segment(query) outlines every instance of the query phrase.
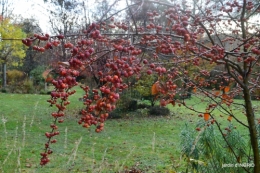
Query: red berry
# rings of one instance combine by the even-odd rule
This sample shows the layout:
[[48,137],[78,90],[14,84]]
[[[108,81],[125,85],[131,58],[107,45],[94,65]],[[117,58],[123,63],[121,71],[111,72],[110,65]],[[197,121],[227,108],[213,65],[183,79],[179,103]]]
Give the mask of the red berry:
[[155,64],[151,63],[150,66],[150,68],[155,68]]
[[148,62],[145,58],[143,61],[144,64],[147,64]]
[[150,75],[152,74],[152,70],[147,70],[147,74]]

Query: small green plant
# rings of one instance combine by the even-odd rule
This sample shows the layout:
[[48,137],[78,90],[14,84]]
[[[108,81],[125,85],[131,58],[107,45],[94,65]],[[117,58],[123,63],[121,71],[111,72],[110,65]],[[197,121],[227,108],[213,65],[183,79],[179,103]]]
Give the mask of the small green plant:
[[[182,154],[187,162],[187,171],[190,170],[197,172],[208,172],[212,173],[217,172],[237,172],[252,171],[252,167],[246,167],[238,166],[244,163],[251,164],[250,155],[247,150],[246,140],[241,136],[236,128],[230,123],[223,132],[224,138],[223,138],[221,133],[217,129],[216,125],[212,125],[206,126],[199,128],[197,126],[196,131],[186,124],[181,132],[181,138]],[[203,125],[203,121],[199,121],[199,126]]]
[[49,91],[44,91],[46,90],[42,89],[39,91],[39,94],[43,95],[48,94],[49,94]]

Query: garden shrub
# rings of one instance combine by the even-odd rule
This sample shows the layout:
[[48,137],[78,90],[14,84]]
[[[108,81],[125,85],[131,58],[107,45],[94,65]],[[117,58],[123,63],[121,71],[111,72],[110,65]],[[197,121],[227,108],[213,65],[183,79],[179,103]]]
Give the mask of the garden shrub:
[[24,81],[23,84],[23,93],[29,93],[27,94],[31,93],[34,93],[35,89],[34,88],[33,81],[29,79],[28,79]]
[[16,84],[22,82],[25,78],[26,76],[24,72],[14,69],[15,70],[8,70],[7,73],[7,83],[11,85]]
[[119,109],[115,109],[115,110],[109,113],[108,119],[119,119],[123,117],[122,114],[124,112],[117,110]]
[[135,112],[135,114],[139,117],[147,117],[149,114],[149,109],[145,108],[143,109],[137,109]]
[[[30,78],[33,82],[34,88],[35,86],[35,91],[39,93],[40,91],[45,89],[45,80],[43,76],[43,74],[46,70],[46,67],[44,66],[37,66],[37,67],[33,69],[30,73]],[[49,78],[45,79],[48,80],[48,79]]]
[[46,68],[43,66],[37,66],[37,67],[33,69],[30,73],[30,76],[34,83],[34,85],[38,85],[45,82],[45,81],[42,75]]
[[138,110],[137,109],[137,100],[133,99],[131,96],[131,91],[127,91],[123,93],[120,98],[116,104],[116,109],[109,113],[109,117],[107,118],[116,119],[123,118],[129,112]]
[[22,93],[21,86],[22,88],[23,80],[24,80],[26,76],[24,72],[14,69],[15,70],[8,70],[7,73],[7,84],[8,90],[12,93]]
[[155,107],[151,107],[149,110],[149,114],[155,116],[165,116],[170,114],[170,110],[168,108],[159,106],[153,106]]
[[133,99],[128,92],[126,92],[122,94],[119,101],[117,103],[117,109],[120,111],[126,112],[129,111],[135,111],[137,108],[137,100]]

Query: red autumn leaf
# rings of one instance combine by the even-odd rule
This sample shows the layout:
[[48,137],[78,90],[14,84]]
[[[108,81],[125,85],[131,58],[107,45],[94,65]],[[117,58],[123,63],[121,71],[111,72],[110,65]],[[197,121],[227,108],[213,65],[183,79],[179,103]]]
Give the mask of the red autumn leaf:
[[229,86],[228,86],[224,88],[224,92],[226,93],[229,92],[230,88]]
[[157,82],[153,84],[151,90],[151,94],[153,95],[157,95],[159,92],[159,83]]
[[204,120],[207,121],[209,120],[210,116],[210,114],[208,113],[204,113]]
[[54,69],[49,69],[45,70],[42,74],[42,76],[45,80],[49,77],[49,73]]
[[227,103],[227,101],[229,98],[227,94],[222,94],[222,103]]
[[46,82],[50,82],[54,79],[53,78],[52,76],[48,76],[45,80]]

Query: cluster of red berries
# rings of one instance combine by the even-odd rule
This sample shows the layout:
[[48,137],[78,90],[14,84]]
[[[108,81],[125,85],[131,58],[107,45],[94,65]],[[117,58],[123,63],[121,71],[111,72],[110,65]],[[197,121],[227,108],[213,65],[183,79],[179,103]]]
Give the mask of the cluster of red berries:
[[[85,108],[81,112],[81,117],[77,123],[81,125],[85,128],[92,126],[96,127],[96,132],[101,132],[104,128],[104,122],[108,117],[110,112],[116,108],[116,103],[119,99],[122,91],[128,88],[129,84],[124,82],[123,78],[127,78],[135,75],[139,76],[141,72],[145,65],[149,65],[151,74],[154,70],[158,75],[163,75],[167,72],[166,68],[149,63],[147,59],[141,59],[137,56],[143,53],[141,49],[131,45],[129,41],[122,39],[109,45],[118,56],[107,57],[103,70],[96,72],[103,85],[95,89],[91,89],[87,86],[80,86],[85,91],[85,95],[83,96]],[[48,140],[45,145],[45,152],[41,154],[42,158],[40,164],[43,165],[47,164],[49,161],[48,155],[52,154],[51,144],[56,143],[55,136],[59,134],[57,123],[62,123],[64,119],[66,107],[70,104],[68,97],[76,92],[71,89],[79,83],[75,80],[80,74],[80,70],[84,69],[89,66],[93,66],[97,60],[97,56],[94,48],[94,43],[104,43],[105,37],[101,35],[99,29],[101,25],[93,24],[87,30],[83,32],[84,36],[80,39],[78,39],[76,44],[73,44],[69,41],[64,44],[64,48],[70,53],[70,59],[66,62],[59,63],[59,65],[56,71],[59,76],[51,81],[51,82],[55,88],[51,93],[51,97],[48,101],[51,105],[56,107],[57,111],[51,114],[54,119],[54,123],[50,126],[51,130],[50,132],[46,132],[45,135]],[[66,38],[62,35],[51,37],[47,34],[43,35],[39,35],[35,34],[34,37],[23,40],[23,43],[28,46],[33,46],[34,50],[41,52],[54,47],[60,45],[60,40]],[[165,105],[171,102],[167,100],[161,100],[161,105]],[[42,47],[38,44],[44,42],[45,46]],[[170,92],[172,84],[171,82],[168,89]],[[37,44],[33,45],[34,40]]]

